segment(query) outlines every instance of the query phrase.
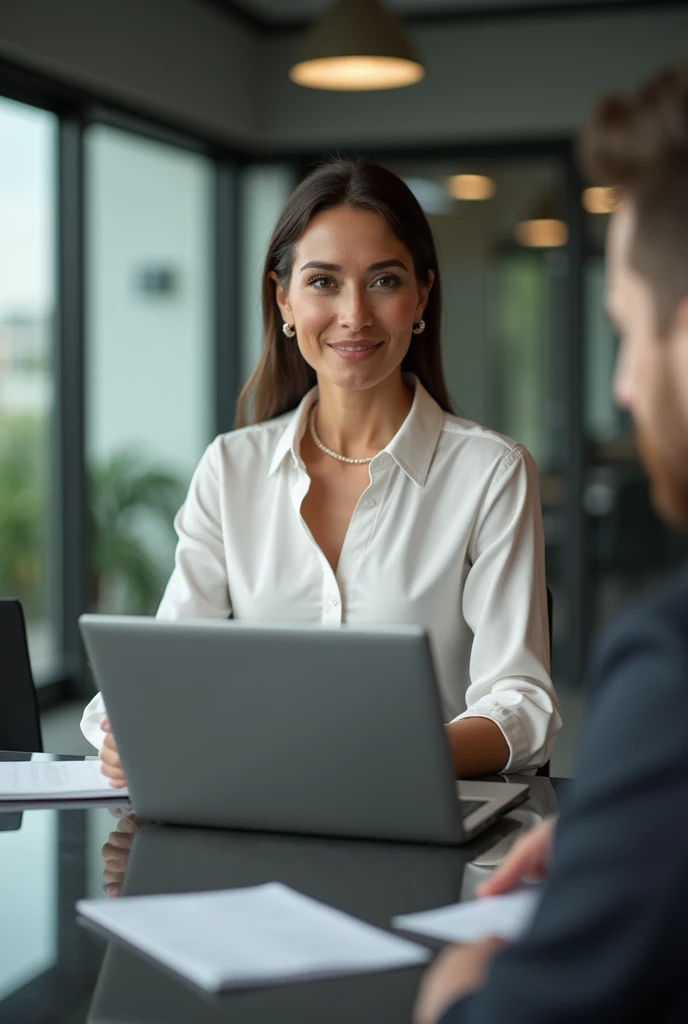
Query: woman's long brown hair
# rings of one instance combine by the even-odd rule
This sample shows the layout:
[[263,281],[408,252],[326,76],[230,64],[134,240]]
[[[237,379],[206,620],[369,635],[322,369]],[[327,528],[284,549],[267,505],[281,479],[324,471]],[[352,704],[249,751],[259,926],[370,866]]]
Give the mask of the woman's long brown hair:
[[290,280],[295,246],[314,217],[325,210],[341,206],[369,210],[381,216],[412,256],[417,282],[428,284],[430,270],[435,276],[424,315],[426,326],[422,335],[414,335],[401,369],[416,374],[425,388],[445,411],[453,412],[442,369],[440,329],[441,311],[441,283],[434,238],[425,214],[408,186],[390,170],[370,161],[337,159],[319,166],[299,184],[289,199],[272,234],[265,263],[262,288],[263,332],[262,354],[238,401],[236,422],[238,427],[271,419],[295,408],[316,382],[316,374],[301,354],[295,339],[285,338],[282,329],[282,318],[276,301],[273,271],[286,290]]

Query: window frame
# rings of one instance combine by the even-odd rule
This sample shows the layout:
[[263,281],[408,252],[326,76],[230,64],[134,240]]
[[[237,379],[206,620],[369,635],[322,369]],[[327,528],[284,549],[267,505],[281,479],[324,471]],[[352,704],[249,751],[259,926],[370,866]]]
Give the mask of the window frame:
[[238,332],[238,171],[249,155],[174,124],[109,101],[54,79],[29,72],[14,62],[2,59],[0,63],[0,96],[53,113],[58,118],[55,195],[56,219],[56,331],[53,341],[55,402],[53,412],[50,481],[51,530],[50,537],[51,619],[55,627],[57,654],[54,669],[36,678],[41,706],[49,706],[69,698],[86,699],[94,693],[78,630],[78,618],[89,606],[88,510],[85,423],[85,225],[84,134],[89,125],[102,124],[209,157],[213,163],[212,258],[215,283],[213,317],[213,426],[216,433],[230,429],[240,382]]

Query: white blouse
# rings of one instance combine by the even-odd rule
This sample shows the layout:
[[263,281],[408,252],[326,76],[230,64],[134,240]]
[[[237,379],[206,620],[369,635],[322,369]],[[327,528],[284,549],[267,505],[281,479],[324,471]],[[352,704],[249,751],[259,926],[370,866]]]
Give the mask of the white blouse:
[[[505,737],[510,751],[506,772],[538,766],[547,760],[561,725],[557,698],[550,678],[543,539],[537,468],[525,449],[500,435],[443,411],[414,376],[408,379],[415,392],[411,411],[393,439],[370,463],[370,482],[353,512],[335,574],[299,513],[311,483],[299,447],[317,388],[307,394],[297,409],[276,419],[221,435],[208,447],[192,479],[187,499],[175,519],[178,541],[174,568],[157,614],[160,619],[233,618],[267,622],[290,621],[325,624],[414,623],[426,627],[431,637],[445,721],[477,715],[495,721]],[[98,694],[83,712],[82,732],[98,748],[102,743],[103,700]]]

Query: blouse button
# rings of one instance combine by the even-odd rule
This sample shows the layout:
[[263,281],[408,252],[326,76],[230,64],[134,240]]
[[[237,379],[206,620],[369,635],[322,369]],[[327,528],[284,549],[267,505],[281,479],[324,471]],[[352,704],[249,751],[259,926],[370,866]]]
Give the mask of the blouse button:
[[365,500],[363,504],[366,509],[371,509],[375,507],[376,503],[377,502],[373,499],[369,499],[371,498]]
[[333,594],[329,596],[328,600],[328,604],[333,608],[337,606],[339,602],[337,596]]

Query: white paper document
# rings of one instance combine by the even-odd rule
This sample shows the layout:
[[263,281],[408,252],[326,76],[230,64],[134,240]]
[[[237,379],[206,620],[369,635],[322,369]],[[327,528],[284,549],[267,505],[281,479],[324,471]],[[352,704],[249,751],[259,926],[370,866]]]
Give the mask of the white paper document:
[[391,921],[394,927],[407,931],[451,942],[462,943],[477,942],[490,937],[497,937],[510,941],[516,939],[527,927],[535,914],[540,898],[540,889],[534,888],[521,890],[501,896],[482,898],[414,914],[397,916]]
[[76,905],[79,914],[211,993],[233,988],[260,986],[336,975],[380,971],[426,963],[432,955],[430,950],[379,929],[303,895],[277,882],[248,888],[187,894],[124,897],[116,900],[80,900]]
[[9,761],[0,763],[0,802],[11,801],[105,798],[110,797],[128,798],[128,789],[115,789],[110,786],[107,778],[101,773],[99,761]]

